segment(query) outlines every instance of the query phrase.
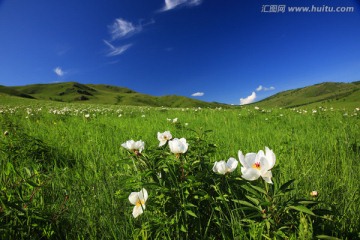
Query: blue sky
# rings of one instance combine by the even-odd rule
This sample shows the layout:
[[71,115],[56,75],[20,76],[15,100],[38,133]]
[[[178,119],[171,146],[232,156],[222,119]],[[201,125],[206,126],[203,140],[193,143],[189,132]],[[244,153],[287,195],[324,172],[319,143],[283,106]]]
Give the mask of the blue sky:
[[[64,0],[60,1],[50,0],[0,0],[0,85],[8,86],[67,81],[74,81],[82,83],[107,84],[127,87],[136,91],[157,96],[173,94],[190,97],[206,101],[214,101],[232,104],[248,103],[252,101],[257,101],[281,91],[327,81],[351,82],[360,80],[360,1],[352,0],[162,0],[90,0],[84,1]],[[317,12],[291,12],[290,7],[317,7]],[[353,7],[351,12],[329,12],[329,7],[336,11],[336,7]]]

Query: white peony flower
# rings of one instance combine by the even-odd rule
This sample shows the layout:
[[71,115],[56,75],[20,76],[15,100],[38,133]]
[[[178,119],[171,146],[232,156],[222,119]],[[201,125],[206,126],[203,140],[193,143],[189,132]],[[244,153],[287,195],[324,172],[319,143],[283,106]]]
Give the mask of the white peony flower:
[[158,132],[157,135],[158,140],[160,141],[159,146],[159,147],[165,145],[167,141],[172,139],[172,135],[171,135],[170,131],[166,131],[162,133]]
[[134,206],[133,210],[132,214],[135,219],[137,217],[144,212],[142,211],[145,210],[145,202],[146,202],[148,198],[148,194],[146,189],[145,188],[141,188],[143,189],[139,192],[132,192],[129,196],[128,198],[131,204],[135,205],[135,208]]
[[133,140],[129,140],[125,142],[126,143],[121,144],[121,146],[131,151],[137,152],[141,153],[144,148],[145,143],[142,140],[134,142],[136,141]]
[[251,181],[258,179],[260,176],[268,183],[272,183],[271,179],[272,175],[271,170],[275,164],[276,160],[275,153],[267,147],[265,147],[265,154],[263,150],[261,150],[257,153],[248,153],[244,156],[240,150],[238,153],[240,162],[242,165],[241,170],[242,174],[242,178]]
[[181,138],[181,139],[176,138],[174,139],[169,141],[169,144],[170,150],[172,153],[179,154],[185,153],[188,149],[188,143],[187,143],[185,138]]
[[222,174],[224,175],[227,173],[233,172],[236,168],[238,164],[238,161],[234,158],[229,158],[227,162],[223,161],[225,160],[218,161],[220,162],[215,162],[212,170],[216,173]]

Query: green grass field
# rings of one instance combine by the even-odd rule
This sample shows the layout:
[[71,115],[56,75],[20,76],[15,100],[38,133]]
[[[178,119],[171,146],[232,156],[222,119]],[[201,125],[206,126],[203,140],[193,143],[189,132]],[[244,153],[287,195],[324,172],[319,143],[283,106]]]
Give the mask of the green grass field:
[[[0,105],[0,187],[0,239],[7,239],[317,239],[360,239],[360,110],[353,108],[344,110],[326,108],[306,109],[256,109],[249,107],[238,109],[160,108],[54,103],[28,100],[24,102],[8,100]],[[276,163],[272,171],[274,184],[265,184],[261,178],[250,182],[241,178],[240,163],[234,172],[224,176],[212,172],[214,162],[238,157],[239,149],[244,153],[257,152],[267,146],[276,154]],[[175,138],[186,138],[189,144],[188,151],[178,158],[170,152],[168,146],[158,147],[157,133],[169,130]],[[127,198],[131,192],[137,192],[146,187],[149,196],[143,214],[136,218],[132,216],[133,207]],[[145,147],[140,156],[126,150],[120,145],[130,139],[145,141]],[[314,190],[320,194],[316,198],[309,195]],[[293,184],[282,185],[293,179]]]

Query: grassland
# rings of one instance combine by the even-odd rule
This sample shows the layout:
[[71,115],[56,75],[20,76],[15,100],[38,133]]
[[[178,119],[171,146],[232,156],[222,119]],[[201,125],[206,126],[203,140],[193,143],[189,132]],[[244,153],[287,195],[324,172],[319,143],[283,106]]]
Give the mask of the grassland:
[[[134,107],[108,105],[70,104],[6,98],[0,106],[0,179],[1,185],[0,236],[5,239],[25,238],[60,239],[202,239],[246,239],[300,239],[323,238],[360,239],[360,191],[360,113],[359,109],[332,109],[328,108],[290,109],[244,107],[240,109],[174,108]],[[210,171],[215,161],[226,160],[230,157],[238,158],[238,150],[255,153],[266,146],[270,147],[276,155],[276,165],[273,171],[273,179],[275,188],[295,178],[291,186],[294,190],[279,198],[279,206],[295,198],[310,201],[315,200],[308,194],[314,190],[318,191],[317,207],[329,210],[322,218],[304,215],[306,211],[293,211],[289,208],[284,209],[285,217],[278,223],[267,217],[251,218],[247,211],[231,201],[232,196],[238,196],[237,200],[248,200],[236,192],[247,183],[241,177],[240,166],[232,173],[223,178]],[[202,200],[186,198],[188,206],[180,205],[170,196],[175,190],[166,185],[160,186],[148,181],[151,171],[139,173],[143,166],[135,161],[159,162],[162,158],[175,161],[175,157],[165,148],[158,148],[157,133],[169,130],[174,137],[187,139],[190,145],[185,160],[200,159],[203,164],[195,170],[184,169],[198,178],[189,178],[170,186],[189,190],[208,187],[215,192],[196,196]],[[136,219],[131,215],[133,207],[127,198],[131,192],[138,191],[145,186],[150,195],[143,214]],[[142,140],[146,143],[141,157],[135,156],[120,145],[129,139]],[[252,182],[257,187],[263,186],[263,180]],[[158,189],[173,189],[166,193]],[[212,203],[205,209],[203,203]],[[205,219],[205,229],[200,221]],[[257,200],[252,199],[251,204],[255,204]],[[203,171],[203,175],[199,175],[198,171]],[[184,187],[184,183],[193,185]],[[239,208],[226,209],[235,206]]]

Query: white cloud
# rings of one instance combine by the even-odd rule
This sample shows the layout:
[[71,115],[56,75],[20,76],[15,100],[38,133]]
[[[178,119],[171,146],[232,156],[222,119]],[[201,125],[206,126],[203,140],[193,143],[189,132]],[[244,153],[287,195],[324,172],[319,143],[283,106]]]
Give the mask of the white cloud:
[[116,56],[122,54],[128,49],[132,46],[132,44],[128,44],[117,47],[105,40],[103,40],[105,44],[109,47],[109,51],[107,55],[108,56]]
[[166,11],[174,9],[181,6],[196,6],[201,4],[202,0],[165,0],[165,5],[162,9],[161,11]]
[[256,93],[255,92],[251,92],[253,93],[249,96],[245,98],[240,98],[240,105],[250,104],[251,103],[255,101],[256,97]]
[[139,26],[134,26],[132,23],[125,20],[121,18],[117,18],[111,26],[109,26],[110,33],[112,38],[112,40],[120,39],[133,34],[141,31],[142,28],[140,24]]
[[258,89],[257,87],[256,90],[256,91],[260,92],[258,91],[268,91],[275,90],[275,87],[272,86],[268,88],[266,87],[261,86],[263,85],[259,85]]
[[191,96],[199,97],[204,96],[204,92],[195,92],[197,93],[193,93]]
[[256,88],[256,91],[260,91],[263,90],[263,86],[261,85],[260,84],[258,88]]
[[59,67],[57,67],[53,70],[57,76],[61,76],[60,77],[64,75],[66,73]]

